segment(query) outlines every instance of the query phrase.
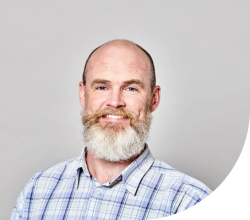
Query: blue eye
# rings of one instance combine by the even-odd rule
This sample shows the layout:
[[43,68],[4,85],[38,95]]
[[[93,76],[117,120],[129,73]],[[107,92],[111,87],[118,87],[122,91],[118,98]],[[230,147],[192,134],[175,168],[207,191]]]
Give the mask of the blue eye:
[[132,87],[128,87],[127,90],[132,91],[136,91],[136,89]]
[[101,86],[96,89],[101,90],[105,90],[107,88],[103,86]]

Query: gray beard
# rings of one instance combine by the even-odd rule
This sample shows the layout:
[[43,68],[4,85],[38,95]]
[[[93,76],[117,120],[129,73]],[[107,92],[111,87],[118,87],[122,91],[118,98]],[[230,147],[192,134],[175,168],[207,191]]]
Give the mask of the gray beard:
[[[90,126],[86,123],[84,126],[83,136],[84,142],[87,147],[88,152],[90,152],[94,157],[108,161],[115,162],[120,162],[128,160],[141,154],[144,148],[144,146],[148,137],[151,122],[152,118],[150,111],[142,122],[138,120],[140,119],[137,119],[133,126],[128,126],[125,128],[119,123],[110,122],[96,123]],[[85,116],[85,112],[83,112],[83,119]]]

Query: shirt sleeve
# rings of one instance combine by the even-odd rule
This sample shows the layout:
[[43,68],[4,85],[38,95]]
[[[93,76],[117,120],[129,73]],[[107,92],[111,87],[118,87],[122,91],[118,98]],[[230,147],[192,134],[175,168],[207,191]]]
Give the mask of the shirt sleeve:
[[184,183],[178,193],[174,201],[173,202],[172,213],[175,214],[185,210],[195,205],[208,196],[211,192],[211,190],[207,187],[205,185],[200,187],[187,184]]
[[26,183],[26,184],[19,195],[16,202],[11,215],[10,220],[19,220],[23,219],[23,211],[25,204],[27,195],[31,188],[33,188],[34,184],[36,181],[37,177],[39,174],[39,173],[35,175]]

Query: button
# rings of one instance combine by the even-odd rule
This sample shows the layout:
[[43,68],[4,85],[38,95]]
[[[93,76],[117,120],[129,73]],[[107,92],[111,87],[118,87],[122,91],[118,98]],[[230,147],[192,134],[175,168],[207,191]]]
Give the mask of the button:
[[98,197],[101,193],[101,191],[100,190],[96,190],[96,193],[95,193]]

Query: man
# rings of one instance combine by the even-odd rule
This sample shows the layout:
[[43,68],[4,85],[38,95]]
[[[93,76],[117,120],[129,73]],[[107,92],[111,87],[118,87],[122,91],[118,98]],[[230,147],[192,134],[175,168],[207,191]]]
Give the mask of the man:
[[59,164],[36,174],[26,185],[19,196],[10,219],[154,219],[168,216],[182,211],[196,204],[209,195],[212,191],[200,182],[174,169],[168,165],[153,158],[146,143],[152,117],[151,113],[158,107],[160,100],[160,87],[155,85],[155,73],[154,66],[151,56],[139,46],[127,40],[115,40],[100,46],[91,53],[85,65],[82,82],[79,83],[79,94],[80,102],[83,108],[82,119],[84,127],[83,135],[85,146],[80,157]]

